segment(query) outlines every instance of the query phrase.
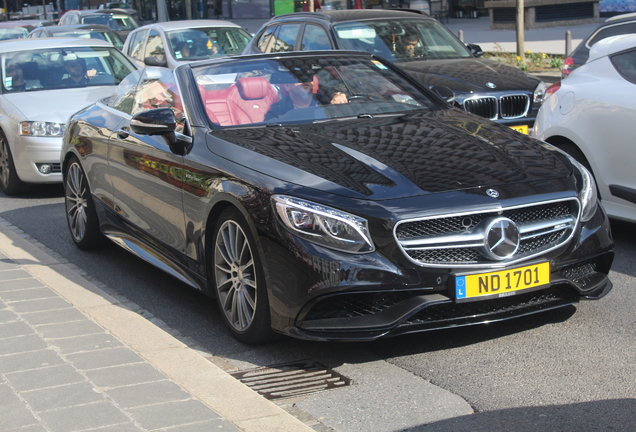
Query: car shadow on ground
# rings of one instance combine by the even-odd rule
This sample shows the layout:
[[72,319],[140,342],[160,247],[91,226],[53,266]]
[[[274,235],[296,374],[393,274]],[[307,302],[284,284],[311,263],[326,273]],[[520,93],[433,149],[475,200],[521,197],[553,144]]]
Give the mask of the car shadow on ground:
[[559,405],[551,405],[535,407],[524,407],[476,413],[468,415],[401,430],[398,432],[495,432],[499,431],[532,432],[557,431],[562,432],[626,430],[626,425],[636,425],[636,399],[612,399]]

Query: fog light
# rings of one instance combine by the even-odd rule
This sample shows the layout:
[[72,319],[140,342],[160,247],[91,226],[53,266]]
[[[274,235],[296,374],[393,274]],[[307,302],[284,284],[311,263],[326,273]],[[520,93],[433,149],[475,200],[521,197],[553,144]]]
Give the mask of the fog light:
[[52,170],[52,164],[37,164],[37,167],[40,173],[45,174],[50,174]]

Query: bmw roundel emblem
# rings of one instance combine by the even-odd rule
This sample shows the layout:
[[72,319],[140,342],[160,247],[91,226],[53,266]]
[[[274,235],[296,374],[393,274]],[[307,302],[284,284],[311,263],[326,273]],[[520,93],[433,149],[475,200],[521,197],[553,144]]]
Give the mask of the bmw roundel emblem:
[[488,189],[486,192],[487,195],[493,198],[495,198],[499,197],[499,192],[493,189]]
[[491,82],[487,82],[486,85],[487,87],[492,89],[496,88],[496,84],[495,84]]

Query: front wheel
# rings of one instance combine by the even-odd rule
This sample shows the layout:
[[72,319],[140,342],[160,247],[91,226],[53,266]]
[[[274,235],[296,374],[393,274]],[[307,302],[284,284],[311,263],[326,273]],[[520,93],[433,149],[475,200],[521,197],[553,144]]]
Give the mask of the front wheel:
[[223,318],[235,338],[244,343],[262,343],[271,339],[273,335],[270,316],[269,306],[262,268],[256,247],[247,223],[239,212],[232,208],[223,212],[216,225],[214,235],[214,250],[211,258],[213,267],[212,272],[215,281],[217,301]]
[[26,192],[28,189],[28,185],[20,180],[17,174],[10,147],[6,137],[4,133],[0,132],[0,186],[6,195],[15,195]]
[[99,223],[97,215],[86,176],[77,158],[73,157],[69,162],[66,169],[64,177],[66,217],[69,229],[73,240],[78,248],[84,250],[89,250],[97,248],[103,244],[104,238],[99,229]]

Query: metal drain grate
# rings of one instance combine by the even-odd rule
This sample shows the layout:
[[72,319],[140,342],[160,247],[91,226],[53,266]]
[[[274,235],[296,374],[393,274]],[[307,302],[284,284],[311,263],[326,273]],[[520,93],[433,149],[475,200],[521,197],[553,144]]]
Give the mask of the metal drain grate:
[[351,385],[349,379],[322,365],[312,360],[305,360],[297,362],[276,365],[229,373],[234,377],[269,400],[305,395],[321,391]]

